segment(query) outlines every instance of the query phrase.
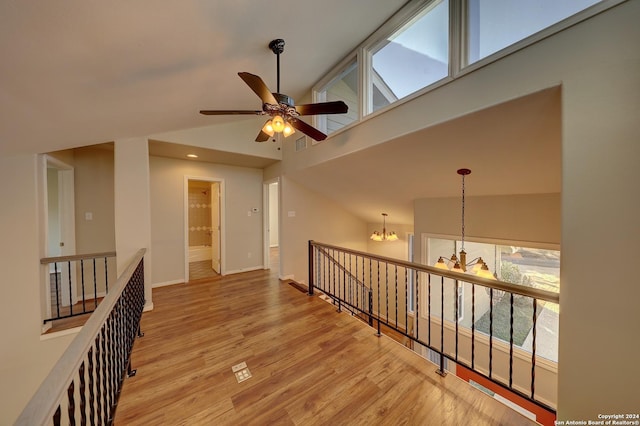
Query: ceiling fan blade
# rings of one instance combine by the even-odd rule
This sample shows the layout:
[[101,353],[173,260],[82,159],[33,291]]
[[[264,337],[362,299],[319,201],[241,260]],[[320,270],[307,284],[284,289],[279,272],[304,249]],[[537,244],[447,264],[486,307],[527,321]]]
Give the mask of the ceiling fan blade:
[[263,142],[267,141],[270,137],[269,134],[268,134],[263,131],[261,129],[255,140],[257,142]]
[[200,113],[204,115],[264,115],[263,111],[241,110],[200,110]]
[[306,115],[329,114],[340,114],[348,112],[348,106],[342,101],[334,101],[330,102],[299,105],[295,106],[295,108],[300,115]]
[[259,96],[263,103],[266,103],[276,105],[279,103],[274,96],[270,91],[267,86],[259,76],[254,75],[247,72],[239,72],[238,74],[243,81]]
[[290,124],[296,129],[309,136],[317,141],[321,141],[326,139],[327,135],[318,130],[312,126],[301,120],[297,119],[291,119]]

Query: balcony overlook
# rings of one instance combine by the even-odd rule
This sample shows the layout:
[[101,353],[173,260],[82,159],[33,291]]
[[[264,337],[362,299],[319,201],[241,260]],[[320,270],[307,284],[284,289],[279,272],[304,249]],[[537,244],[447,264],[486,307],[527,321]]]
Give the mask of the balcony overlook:
[[[116,424],[386,424],[438,424],[513,425],[536,424],[451,374],[442,377],[436,373],[436,366],[387,336],[376,337],[374,329],[345,312],[337,313],[335,307],[318,297],[310,297],[295,287],[279,280],[272,271],[255,271],[246,273],[153,289],[154,310],[143,314],[141,325],[144,336],[136,341],[132,355],[132,366],[137,369],[137,375],[125,380],[115,418]],[[231,368],[245,362],[247,370],[237,376]]]

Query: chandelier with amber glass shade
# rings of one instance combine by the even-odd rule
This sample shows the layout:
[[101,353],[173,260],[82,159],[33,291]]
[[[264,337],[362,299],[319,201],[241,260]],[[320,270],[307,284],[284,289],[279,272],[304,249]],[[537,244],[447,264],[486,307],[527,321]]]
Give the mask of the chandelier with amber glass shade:
[[463,168],[456,171],[462,178],[462,205],[461,234],[461,249],[457,256],[455,251],[450,258],[446,259],[440,256],[434,267],[445,270],[461,273],[469,273],[483,278],[492,279],[496,279],[489,269],[487,265],[481,257],[476,258],[467,263],[466,252],[464,248],[465,238],[465,177],[471,173],[470,169]]

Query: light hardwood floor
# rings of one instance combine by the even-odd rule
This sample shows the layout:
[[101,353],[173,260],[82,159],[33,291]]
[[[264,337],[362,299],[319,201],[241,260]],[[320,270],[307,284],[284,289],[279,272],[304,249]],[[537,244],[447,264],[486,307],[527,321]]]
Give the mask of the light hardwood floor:
[[[275,271],[256,271],[226,277],[210,282],[204,281],[158,288],[153,291],[154,310],[143,314],[141,326],[145,336],[136,341],[132,357],[138,375],[125,380],[115,420],[115,425],[245,425],[386,424],[447,425],[516,425],[533,423],[450,374],[444,378],[437,375],[435,366],[387,336],[374,337],[374,329],[345,313],[337,313],[334,307],[316,297],[309,297],[294,287],[278,280]],[[231,367],[245,361],[253,377],[241,383],[237,382]]]

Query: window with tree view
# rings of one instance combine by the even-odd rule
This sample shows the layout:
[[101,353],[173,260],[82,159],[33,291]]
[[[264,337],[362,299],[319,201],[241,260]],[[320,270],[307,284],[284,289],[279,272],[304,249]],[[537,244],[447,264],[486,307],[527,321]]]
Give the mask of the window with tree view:
[[[499,280],[517,285],[558,292],[560,287],[560,252],[556,250],[465,241],[464,247],[468,263],[480,256]],[[510,342],[510,320],[511,296],[507,292],[476,287],[475,292],[475,308],[472,316],[472,284],[465,282],[459,282],[457,300],[459,325],[470,329],[473,321],[475,331],[490,335],[490,314],[493,314],[493,336],[506,342]],[[536,354],[557,362],[558,314],[558,304],[539,301],[536,309],[537,323]],[[514,345],[531,352],[532,343],[533,311],[532,298],[514,295]],[[440,256],[447,258],[461,250],[461,241],[438,238],[428,238],[428,265],[434,265]],[[452,280],[446,279],[445,292],[445,300],[454,300],[455,292]],[[452,307],[445,307],[445,319],[453,322],[455,312]],[[434,297],[439,297],[437,285],[433,290]]]

